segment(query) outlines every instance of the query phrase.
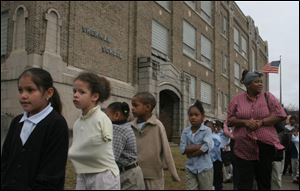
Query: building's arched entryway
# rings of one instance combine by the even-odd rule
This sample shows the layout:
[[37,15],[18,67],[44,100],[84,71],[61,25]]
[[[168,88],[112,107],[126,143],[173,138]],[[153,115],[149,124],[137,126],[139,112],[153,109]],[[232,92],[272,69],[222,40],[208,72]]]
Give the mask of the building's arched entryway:
[[162,90],[159,95],[159,118],[160,120],[163,124],[165,126],[166,132],[169,142],[178,142],[178,138],[180,139],[178,134],[179,124],[179,103],[180,99],[179,98],[173,91],[169,90]]

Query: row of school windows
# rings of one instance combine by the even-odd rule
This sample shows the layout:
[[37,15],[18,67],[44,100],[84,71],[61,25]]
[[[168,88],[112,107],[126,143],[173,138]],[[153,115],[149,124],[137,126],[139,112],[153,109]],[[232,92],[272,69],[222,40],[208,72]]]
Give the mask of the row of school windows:
[[[203,81],[201,81],[200,84],[200,99],[203,104],[203,106],[205,110],[205,112],[209,113],[213,113],[212,102],[214,97],[212,85]],[[218,97],[218,106],[221,107],[222,112],[226,112],[228,104],[229,98],[228,94],[225,93],[221,91],[217,93]],[[194,102],[196,99],[196,91],[197,83],[196,85],[197,80],[196,77],[189,75],[191,80],[190,83],[190,93],[189,91],[190,97],[190,104],[194,103]]]
[[[183,1],[196,12],[200,12],[200,15],[207,23],[211,24],[212,12],[212,2],[210,1],[199,1],[201,2],[193,1]],[[234,30],[234,46],[235,50],[239,52],[246,58],[247,56],[247,42],[245,37],[241,33],[239,29],[235,27]],[[225,38],[227,38],[228,32],[228,18],[221,13],[222,15],[222,19],[220,27],[221,31],[221,34],[225,36]],[[170,12],[170,1],[156,1],[157,3]],[[194,26],[191,26],[192,29],[186,29],[189,30],[193,30]],[[185,27],[184,25],[184,28],[188,28],[190,26]]]
[[[200,13],[200,15],[207,23],[211,24],[212,14],[212,1],[184,1],[184,3],[188,5],[191,9],[198,13]],[[171,12],[171,1],[156,1],[156,2],[169,12]]]
[[[169,49],[168,45],[169,33],[168,29],[156,21],[154,19],[152,22],[152,47],[156,52],[156,50],[163,54],[167,58]],[[183,24],[183,53],[195,59],[196,59],[196,29],[184,19]],[[205,65],[206,67],[211,68],[213,67],[212,62],[212,42],[203,35],[201,35],[200,44],[201,42],[201,54],[200,63]],[[212,87],[209,83],[201,82],[201,100],[207,108],[210,110],[212,102],[211,98],[212,92]],[[244,89],[240,81],[242,71],[247,68],[242,68],[241,64],[235,61],[234,66],[234,83],[238,88]],[[223,75],[228,78],[229,74],[228,63],[229,65],[229,57],[225,52],[221,51],[221,57],[222,71],[221,69]],[[222,92],[221,93],[222,97],[219,102],[221,105],[223,111],[225,111],[227,107],[228,101],[228,95]],[[195,98],[195,84],[196,78],[191,76],[191,81],[190,96],[193,101]],[[254,70],[256,69],[255,58],[255,53],[253,49],[251,51],[251,56],[252,64],[251,69]],[[159,56],[163,58],[162,54]]]
[[[47,20],[46,34],[45,51],[47,51],[56,54],[60,55],[60,31],[61,21],[60,16],[55,9],[49,8],[45,14],[45,20]],[[26,32],[26,22],[25,20],[28,16],[28,11],[24,5],[19,5],[14,12],[13,18],[14,26],[12,33],[13,35],[12,40],[13,38],[12,45],[12,50],[25,50]],[[7,55],[8,37],[9,12],[5,11],[1,13],[1,57]]]
[[[169,39],[170,37],[169,30],[165,27],[156,21],[152,19],[152,48],[155,49],[153,54],[157,54],[155,51],[160,51],[157,53],[161,53],[159,56],[167,60],[168,60],[169,50]],[[188,56],[194,58],[192,59],[200,59],[198,58],[197,58],[196,49],[196,29],[190,24],[186,21],[184,19],[183,24],[183,53]],[[213,54],[213,45],[211,41],[206,37],[203,35],[201,35],[200,46],[201,47],[200,54],[201,52],[200,60],[202,64],[211,69],[213,68],[212,56]]]
[[[209,23],[211,23],[211,15],[212,3],[209,1],[201,1],[200,4],[195,2],[196,1],[185,1],[186,4],[196,11],[197,10],[200,8],[201,10],[201,17],[202,17]],[[8,12],[1,12],[1,56],[4,55],[6,55],[7,51],[8,23]],[[157,1],[155,2],[159,4],[167,10],[170,11],[170,1]],[[158,50],[164,52],[162,53],[167,53],[164,51],[168,48],[164,47],[159,47]],[[195,6],[199,4],[200,7],[198,9],[198,5],[197,7]],[[160,46],[164,46],[163,44]]]
[[[200,41],[200,56],[197,55],[197,45],[196,28],[189,23],[183,19],[182,32],[183,30],[183,40],[182,38],[183,46],[183,54],[195,60],[199,60],[201,64],[210,69],[214,68],[213,67],[213,62],[212,57],[214,49],[212,41],[205,36],[201,34]],[[169,42],[170,36],[169,29],[164,26],[155,20],[152,20],[152,53],[157,56],[165,60],[169,60],[168,56],[169,54]],[[236,52],[243,56],[245,60],[247,60],[248,50],[248,44],[246,39],[236,27],[234,27],[234,48]],[[228,65],[229,61],[229,57],[227,52],[221,51],[221,58],[222,72],[225,76],[229,75]],[[256,70],[257,68],[255,61],[256,59],[255,52],[252,47],[250,53],[251,66],[251,70]],[[222,30],[225,31],[227,34],[227,30]],[[236,77],[241,78],[236,75]]]
[[1,56],[6,54],[7,52],[7,36],[8,34],[7,35],[8,30],[7,32],[8,22],[8,12],[4,12],[2,13],[1,11]]
[[[168,30],[163,26],[154,20],[152,22],[152,48],[157,50],[168,56],[168,40],[169,39]],[[196,29],[190,24],[186,21],[183,21],[183,53],[187,54],[195,58],[196,56],[196,45],[195,41],[196,37]],[[206,36],[201,35],[201,61],[206,64],[207,67],[211,68],[212,66],[211,60],[212,54],[212,44],[210,40],[205,37]],[[1,56],[6,54],[7,40],[8,11],[1,13]],[[201,82],[201,100],[209,111],[211,109],[212,101],[211,97],[212,95],[212,86],[205,82]],[[223,52],[221,52],[222,56],[222,73],[228,76],[228,56]],[[235,85],[240,86],[239,82],[241,71],[240,64],[236,63],[234,65],[234,69]],[[225,111],[227,107],[228,99],[228,95],[222,92],[221,91],[219,102],[221,105],[223,111]],[[191,84],[190,93],[191,101],[195,100],[196,94],[195,95],[196,84],[196,78],[191,76]],[[252,51],[252,55],[254,56],[254,51]],[[243,40],[240,42],[244,42]]]
[[[169,48],[169,30],[165,27],[156,21],[154,19],[152,22],[152,46],[154,54],[167,60],[168,60]],[[194,59],[200,59],[196,58],[196,29],[190,24],[186,20],[183,23],[183,53],[190,57]],[[212,12],[212,1],[202,1],[198,2],[194,1],[184,1],[186,5],[193,9],[197,13],[199,12],[201,17],[209,24],[211,24]],[[212,44],[210,40],[203,35],[201,35],[201,54],[200,58],[201,62],[208,68],[212,68],[213,63],[212,62]],[[170,1],[155,1],[160,5],[168,11],[170,12]]]
[[[156,21],[154,19],[152,22],[152,48],[158,51],[164,55],[160,56],[167,59],[169,52],[169,30],[165,27]],[[183,53],[195,59],[197,58],[196,53],[196,29],[184,19],[183,24]],[[201,55],[200,59],[203,64],[208,68],[212,68],[213,64],[212,62],[213,46],[212,42],[207,38],[203,35],[201,35],[200,44],[201,49],[200,51]],[[246,58],[247,54],[247,42],[244,37],[240,36],[240,34],[236,28],[234,28],[234,49],[238,52],[244,57]],[[222,56],[222,70],[225,75],[228,71],[228,56],[225,52],[221,52]],[[255,53],[253,49],[251,49],[251,60],[252,68],[256,70],[255,61]]]
[[[200,63],[211,69],[213,68],[212,56],[213,52],[212,46],[213,46],[211,41],[202,34],[200,42],[201,44],[200,57],[196,55],[196,29],[191,24],[184,20],[183,23],[183,53],[194,59],[202,61]],[[158,55],[163,58],[168,59],[169,45],[169,30],[158,22],[154,20],[152,22],[152,46],[154,54]],[[1,56],[7,54],[7,44],[8,12],[1,12]],[[235,50],[239,52],[242,56],[246,57],[247,53],[247,42],[245,38],[241,34],[237,28],[234,28],[234,46]],[[206,15],[211,19],[211,13],[212,5],[210,1],[200,1],[202,15]],[[228,56],[225,52],[221,52],[222,60],[221,62],[222,66],[222,73],[228,76]],[[159,4],[167,9],[170,9],[170,1],[155,1]],[[224,16],[222,27],[223,28],[222,32],[227,35],[227,20]],[[255,64],[255,56],[253,48],[251,51],[252,69],[256,69]],[[199,2],[191,1],[185,1],[186,4],[195,9]]]
[[[152,19],[152,48],[154,49],[152,53],[158,55],[162,58],[168,60],[169,44],[169,30],[158,22]],[[183,53],[196,60],[196,29],[191,24],[184,20],[183,23]],[[211,114],[213,111],[212,105],[213,97],[213,89],[211,84],[201,81],[200,84],[200,99],[206,112]],[[206,67],[211,68],[213,67],[212,58],[212,42],[207,38],[203,35],[201,35],[201,41],[200,39],[201,47],[201,55],[200,60]],[[200,1],[201,9],[200,15],[203,19],[211,25],[211,1]],[[229,96],[225,93],[221,91],[217,94],[218,96],[218,104],[221,108],[222,112],[226,112],[228,104]],[[190,83],[190,103],[192,104],[196,99],[196,81],[197,81],[196,77],[189,75],[191,80]],[[222,53],[222,71],[227,77],[228,73],[228,56]],[[163,7],[168,10],[170,10],[170,1],[155,1]],[[227,36],[227,19],[225,18],[222,25],[222,34]],[[195,10],[197,5],[195,1],[185,1],[186,5],[187,4]]]
[[[169,37],[168,34],[168,30],[157,22],[153,20],[152,23],[152,48],[153,48],[161,52],[167,56],[168,54],[168,41]],[[190,24],[183,20],[183,53],[187,54],[195,59],[196,55],[196,45],[195,41],[196,37],[196,31]],[[206,36],[201,35],[201,59],[202,63],[206,63],[206,67],[212,68],[212,64],[211,60],[212,54],[212,44],[210,40],[205,37]],[[7,50],[7,39],[8,13],[1,13],[1,56],[6,54]],[[228,76],[228,56],[225,52],[221,52],[222,59],[221,63],[222,65],[222,73]],[[255,59],[254,50],[251,51],[252,61],[252,69],[256,69],[254,61]],[[235,77],[239,78],[238,72],[240,72],[239,67],[235,67]]]

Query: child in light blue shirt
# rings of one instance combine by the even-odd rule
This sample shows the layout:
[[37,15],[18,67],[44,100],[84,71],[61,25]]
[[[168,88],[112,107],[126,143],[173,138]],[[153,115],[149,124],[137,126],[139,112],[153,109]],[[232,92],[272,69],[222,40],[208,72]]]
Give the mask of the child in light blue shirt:
[[207,190],[211,190],[213,185],[213,166],[211,158],[209,153],[213,146],[212,133],[211,129],[203,124],[204,114],[204,110],[201,102],[197,100],[188,110],[189,120],[192,125],[184,129],[181,136],[180,147],[180,152],[187,155],[188,159],[186,163],[187,184],[186,186],[188,190],[193,189],[191,190],[200,189]]

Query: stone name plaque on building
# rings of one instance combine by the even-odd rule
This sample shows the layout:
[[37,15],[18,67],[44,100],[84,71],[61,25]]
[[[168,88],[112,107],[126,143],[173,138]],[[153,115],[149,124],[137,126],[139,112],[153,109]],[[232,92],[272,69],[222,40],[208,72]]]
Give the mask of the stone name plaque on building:
[[[109,44],[112,42],[112,37],[106,35],[93,29],[85,27],[82,26],[82,32],[85,33],[90,36],[98,39]],[[117,58],[121,60],[122,59],[120,51],[112,48],[108,47],[102,45],[100,48],[100,51],[107,54]]]

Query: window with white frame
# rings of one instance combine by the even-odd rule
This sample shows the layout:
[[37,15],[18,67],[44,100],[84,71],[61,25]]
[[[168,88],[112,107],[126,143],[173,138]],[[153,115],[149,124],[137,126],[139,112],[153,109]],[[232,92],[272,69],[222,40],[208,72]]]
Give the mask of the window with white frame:
[[190,104],[194,103],[196,98],[196,78],[194,76],[190,76],[191,81],[190,82],[190,90],[189,88],[190,92],[189,92],[190,94]]
[[170,1],[156,1],[156,2],[166,9],[170,11]]
[[234,27],[234,48],[237,52],[241,53],[243,57],[247,57],[247,53],[248,49],[247,46],[248,46],[247,44],[247,40],[246,39],[237,28]]
[[195,44],[196,36],[196,30],[192,25],[185,21],[183,21],[183,52],[193,57],[194,59],[196,56],[196,42]]
[[223,74],[228,75],[228,56],[223,52],[221,52],[222,60],[222,72]]
[[212,8],[212,1],[200,1],[201,5],[201,12],[200,14],[202,18],[206,21],[211,24]]
[[221,90],[219,94],[218,93],[218,97],[219,107],[220,107],[222,112],[224,112],[224,94]]
[[252,71],[255,71],[256,69],[255,53],[254,49],[252,47],[251,52],[251,61]]
[[168,55],[168,50],[169,48],[168,43],[169,45],[168,38],[169,38],[168,29],[163,26],[154,20],[152,20],[152,48],[157,50],[162,53],[166,55]]
[[219,106],[222,110],[223,100],[223,93],[221,90],[218,94],[218,108]]
[[6,55],[7,51],[7,41],[8,25],[8,12],[1,12],[1,56],[4,55]]
[[228,103],[228,98],[227,94],[223,93],[222,96],[223,94],[222,99],[223,99],[222,102],[222,111],[225,112],[227,111]]
[[242,52],[241,52],[243,56],[246,56],[247,54],[247,43],[246,39],[242,36],[241,37],[241,48]]
[[222,23],[221,27],[222,25],[221,33],[226,36],[227,36],[228,25],[227,18],[224,16],[223,15]]
[[239,32],[235,27],[234,30],[234,49],[238,51],[239,51],[239,35],[240,37]]
[[205,82],[201,81],[201,102],[202,102],[205,109],[207,112],[207,110],[210,111],[212,102],[212,86],[209,84]]
[[45,15],[45,19],[47,20],[46,34],[45,49],[46,52],[50,52],[57,55],[60,55],[60,32],[61,28],[59,23],[61,23],[59,13],[54,9],[49,9]]
[[210,40],[208,39],[203,35],[201,35],[201,61],[205,63],[209,68],[212,68],[212,44]]
[[239,85],[240,79],[240,65],[238,63],[234,63],[234,72],[235,84],[238,85]]

